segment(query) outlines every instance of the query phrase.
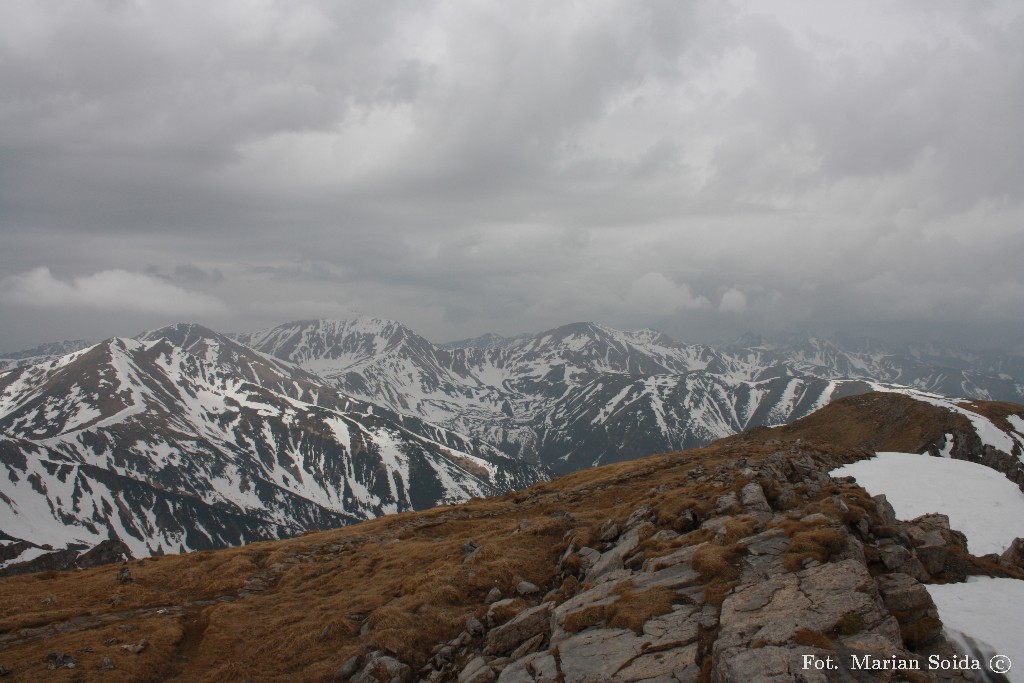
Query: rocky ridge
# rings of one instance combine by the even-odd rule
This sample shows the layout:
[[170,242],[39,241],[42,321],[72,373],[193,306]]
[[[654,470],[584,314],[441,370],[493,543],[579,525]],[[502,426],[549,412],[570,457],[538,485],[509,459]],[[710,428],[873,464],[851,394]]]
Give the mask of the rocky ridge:
[[[907,680],[900,674],[873,672],[870,679],[848,668],[852,657],[917,662],[925,671],[930,654],[952,659],[957,654],[941,633],[941,622],[923,583],[962,580],[979,567],[967,554],[965,541],[941,514],[899,522],[884,495],[872,499],[850,479],[831,479],[827,473],[851,457],[791,446],[754,465],[742,459],[711,471],[698,467],[688,474],[695,482],[729,482],[731,488],[709,505],[688,506],[674,519],[666,519],[648,505],[636,508],[622,524],[609,519],[596,539],[570,532],[556,569],[554,587],[542,598],[517,595],[490,604],[480,618],[471,617],[459,637],[435,647],[433,660],[419,671],[419,680],[471,683],[697,682]],[[360,660],[349,662],[353,681],[415,680],[413,674],[378,677],[379,659],[372,654],[356,674]],[[828,673],[804,667],[805,656],[847,664]],[[974,680],[958,672],[934,672],[914,680]]]

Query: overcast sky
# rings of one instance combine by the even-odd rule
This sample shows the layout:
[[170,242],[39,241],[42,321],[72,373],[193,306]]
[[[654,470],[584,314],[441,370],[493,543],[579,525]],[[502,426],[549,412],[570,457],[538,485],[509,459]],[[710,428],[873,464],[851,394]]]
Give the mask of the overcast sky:
[[255,329],[295,319],[366,314],[398,319],[435,342],[495,331],[508,334],[588,319],[624,329],[655,327],[685,341],[709,341],[749,330],[943,337],[984,345],[1018,346],[1024,331],[1024,3],[956,0],[749,2],[480,1],[196,0],[8,0],[0,5],[0,350],[10,351],[61,338],[127,335],[178,320],[200,321],[222,331]]

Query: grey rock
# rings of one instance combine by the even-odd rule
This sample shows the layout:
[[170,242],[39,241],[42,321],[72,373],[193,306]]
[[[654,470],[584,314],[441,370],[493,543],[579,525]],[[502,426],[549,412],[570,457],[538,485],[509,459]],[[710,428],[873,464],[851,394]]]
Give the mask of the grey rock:
[[643,650],[644,639],[637,636],[630,630],[618,629],[587,629],[564,641],[558,645],[560,664],[565,683],[590,683],[613,680],[613,675],[638,656]]
[[517,647],[508,657],[511,660],[516,660],[521,658],[528,654],[534,652],[541,647],[545,638],[545,633],[539,633],[527,640]]
[[714,512],[715,515],[726,515],[731,514],[732,510],[739,504],[739,499],[735,492],[730,492],[717,498],[715,503]]
[[493,603],[501,599],[502,595],[501,591],[497,587],[493,587],[487,594],[485,598],[485,603],[489,604]]
[[1008,548],[1000,556],[999,560],[1000,564],[1007,566],[1019,568],[1024,568],[1024,538],[1015,538]]
[[47,655],[46,659],[48,663],[48,669],[53,670],[65,668],[71,669],[76,667],[77,663],[74,657],[69,654],[63,653],[52,652]]
[[893,507],[884,494],[880,494],[872,497],[876,504],[876,508],[883,524],[888,525],[894,525],[898,521]]
[[458,683],[489,683],[495,680],[496,674],[492,668],[487,664],[486,659],[480,655],[469,661],[459,674],[457,679]]
[[680,537],[680,534],[669,529],[663,529],[654,534],[651,538],[652,540],[663,543],[668,543]]
[[687,533],[698,528],[700,523],[692,509],[688,508],[679,514],[678,520],[678,528],[683,533]]
[[644,624],[643,633],[652,639],[652,647],[658,648],[679,647],[693,643],[697,640],[701,613],[696,606],[688,605],[676,605],[672,612],[652,618]]
[[581,547],[577,552],[581,560],[581,566],[580,573],[584,576],[589,573],[601,558],[601,553],[594,548],[586,547]]
[[673,673],[689,670],[693,673],[699,673],[699,668],[696,664],[696,659],[698,652],[698,647],[696,643],[661,651],[655,651],[632,660],[626,667],[618,671],[613,678],[617,681],[649,681],[662,679],[668,681],[674,681],[678,679],[672,677]]
[[359,655],[353,655],[342,664],[335,672],[334,676],[335,680],[347,680],[354,675],[358,669],[359,659]]
[[147,639],[143,638],[138,643],[121,645],[121,649],[133,654],[139,654],[149,647]]
[[498,683],[557,683],[559,674],[557,663],[553,655],[547,652],[539,652],[511,662],[503,669],[498,679]]
[[646,521],[652,520],[655,516],[654,511],[648,506],[644,505],[634,510],[627,519],[623,528],[627,531],[637,526]]
[[720,619],[721,629],[714,646],[715,659],[732,657],[739,650],[749,648],[754,641],[766,645],[788,646],[799,630],[806,629],[823,633],[831,632],[843,618],[858,619],[862,630],[872,631],[887,637],[895,647],[901,645],[898,623],[882,608],[874,581],[863,565],[852,559],[831,563],[796,573],[782,574],[758,583],[739,586],[723,603]]
[[[485,620],[488,626],[492,628],[505,621],[511,618],[508,614],[509,610],[516,610],[517,598],[506,598],[495,602],[491,604],[485,616]],[[512,616],[514,616],[520,612],[516,611]]]
[[739,498],[746,512],[762,519],[772,516],[772,510],[767,500],[762,487],[757,481],[751,481],[741,489]]
[[486,654],[497,655],[507,655],[523,643],[538,634],[549,636],[551,632],[551,619],[552,607],[551,603],[542,603],[541,605],[525,610],[506,623],[490,631],[487,636]]
[[533,595],[540,592],[540,589],[537,585],[527,581],[520,581],[517,586],[517,593],[522,596]]
[[639,545],[641,538],[640,534],[642,527],[636,527],[623,534],[613,548],[602,554],[586,576],[586,581],[593,581],[606,574],[624,567],[624,558],[631,553]]
[[[367,658],[367,662],[363,669],[352,677],[352,683],[411,683],[413,676],[412,668],[392,657],[379,652],[373,652]],[[381,681],[382,674],[384,678]]]
[[602,526],[599,531],[599,539],[604,542],[612,542],[620,535],[621,531],[619,525],[612,520],[607,520]]
[[478,637],[483,635],[485,630],[481,621],[473,616],[471,616],[466,619],[466,630],[474,637]]

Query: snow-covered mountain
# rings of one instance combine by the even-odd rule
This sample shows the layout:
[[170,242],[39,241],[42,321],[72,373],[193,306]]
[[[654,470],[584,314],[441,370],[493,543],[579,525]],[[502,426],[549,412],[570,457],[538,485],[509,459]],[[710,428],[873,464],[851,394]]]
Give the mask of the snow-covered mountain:
[[930,363],[923,351],[919,357],[866,340],[847,343],[803,337],[771,342],[751,335],[721,346],[682,344],[655,330],[624,332],[591,323],[575,323],[530,336],[508,338],[491,335],[437,347],[397,322],[368,317],[349,321],[303,321],[236,338],[259,351],[295,363],[346,393],[480,438],[511,455],[548,465],[560,472],[661,451],[698,446],[751,427],[787,422],[804,416],[837,397],[871,390],[881,382],[930,392],[985,399],[1024,400],[1024,383],[1019,378],[989,374],[970,368],[963,357],[960,369]]
[[10,369],[47,362],[93,345],[85,340],[63,340],[63,341],[48,343],[23,351],[0,354],[0,372]]
[[108,538],[120,538],[138,555],[217,547],[293,535],[309,528],[331,527],[387,513],[432,507],[525,486],[547,476],[543,470],[505,456],[493,447],[443,428],[341,395],[301,369],[263,355],[200,326],[182,324],[151,332],[138,339],[115,338],[54,360],[0,374],[0,544],[27,541],[37,549],[91,546]]
[[[23,355],[42,361],[0,373],[0,546],[44,552],[43,547],[83,547],[116,536],[138,555],[231,545],[519,488],[558,472],[700,445],[755,427],[791,422],[842,396],[894,389],[960,412],[966,409],[939,394],[1021,400],[1021,383],[1014,376],[985,374],[976,365],[995,362],[1012,371],[1014,361],[934,348],[902,353],[867,341],[852,343],[802,338],[770,341],[749,337],[721,346],[681,344],[654,330],[623,332],[590,323],[575,323],[534,335],[508,338],[492,335],[439,347],[397,322],[362,317],[347,321],[305,321],[229,338],[196,325],[178,324],[130,339],[113,339],[57,357],[44,349]],[[1020,456],[1021,447],[1002,427],[991,433],[1011,459]],[[959,361],[959,369],[930,362],[945,355]],[[966,453],[983,448],[982,440],[956,447]]]

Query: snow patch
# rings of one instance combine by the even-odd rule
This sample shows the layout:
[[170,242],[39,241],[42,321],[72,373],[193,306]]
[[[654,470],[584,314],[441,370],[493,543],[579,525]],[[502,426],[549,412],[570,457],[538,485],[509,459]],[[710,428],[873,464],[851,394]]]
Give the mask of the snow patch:
[[909,520],[928,513],[938,512],[949,516],[951,527],[966,534],[969,551],[976,555],[1003,552],[1016,537],[1024,537],[1024,492],[998,472],[982,465],[965,461],[909,453],[883,452],[873,458],[846,465],[833,471],[831,476],[851,476],[872,495],[885,494],[900,519]]
[[[991,652],[985,654],[1001,654],[1009,657],[1013,665],[1007,676],[1008,680],[1024,683],[1024,622],[1024,612],[1019,608],[1024,602],[1024,581],[1009,578],[969,577],[965,583],[925,585],[936,606],[946,633],[956,643],[958,634],[964,634],[986,646]],[[982,667],[987,668],[987,661],[983,661]]]

